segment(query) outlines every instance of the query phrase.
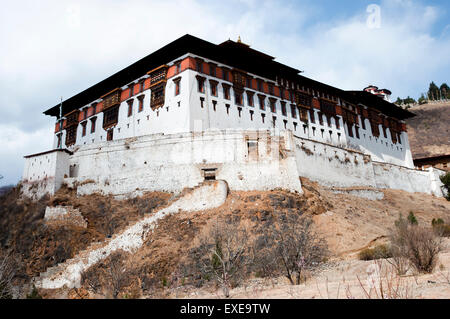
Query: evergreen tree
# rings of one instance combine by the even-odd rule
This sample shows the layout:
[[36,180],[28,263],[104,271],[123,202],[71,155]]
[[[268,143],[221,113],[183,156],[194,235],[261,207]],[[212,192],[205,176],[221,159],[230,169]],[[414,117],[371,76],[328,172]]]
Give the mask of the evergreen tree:
[[418,100],[419,105],[425,104],[427,101],[423,92]]
[[428,94],[428,99],[431,100],[438,100],[440,95],[440,91],[436,84],[433,82],[431,82],[429,87]]
[[440,90],[442,98],[443,99],[450,99],[450,90],[449,86],[445,83],[444,83],[440,86]]

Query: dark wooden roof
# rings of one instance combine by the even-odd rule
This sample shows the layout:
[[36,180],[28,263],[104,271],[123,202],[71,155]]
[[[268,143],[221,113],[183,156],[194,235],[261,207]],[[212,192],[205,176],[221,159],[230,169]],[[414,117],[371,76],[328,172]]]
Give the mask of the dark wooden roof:
[[[219,45],[214,44],[187,34],[163,47],[131,65],[72,97],[63,102],[63,115],[75,109],[83,106],[97,99],[106,93],[118,87],[121,87],[146,74],[146,72],[181,56],[187,53],[191,53],[256,74],[274,80],[276,75],[282,73],[293,77],[299,73],[300,71],[274,61],[273,58],[260,52],[231,41],[227,41]],[[59,117],[59,103],[44,112],[44,114]]]
[[[301,71],[275,61],[273,57],[259,51],[252,49],[246,44],[229,40],[217,45],[187,34],[174,41],[100,82],[79,93],[63,102],[63,114],[66,114],[95,100],[114,89],[126,85],[144,75],[148,71],[188,53],[197,55],[273,80],[279,75],[288,80],[311,86],[312,88],[326,90],[326,92],[333,93],[355,104],[362,103],[370,107],[376,107],[384,114],[401,119],[410,118],[415,115],[397,106],[369,93],[360,91],[345,91],[300,75]],[[44,112],[44,114],[59,117],[59,103]]]
[[367,106],[374,107],[384,114],[398,119],[406,119],[411,118],[416,115],[400,107],[393,103],[389,102],[378,96],[368,92],[364,91],[345,91],[350,94],[350,98],[353,103],[361,103]]

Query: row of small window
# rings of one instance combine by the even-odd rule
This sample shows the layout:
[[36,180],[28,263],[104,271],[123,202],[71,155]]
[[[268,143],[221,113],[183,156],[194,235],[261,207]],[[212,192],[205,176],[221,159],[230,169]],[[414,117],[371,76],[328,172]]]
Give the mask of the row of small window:
[[[91,123],[91,128],[90,133],[95,133],[95,128],[97,117],[93,117],[89,120]],[[87,126],[88,121],[83,121],[85,122],[81,122],[80,124],[82,128],[82,135],[83,137],[86,136]]]
[[[143,111],[144,105],[144,95],[141,95],[137,97],[138,101],[138,113]],[[133,109],[134,99],[131,99],[127,101],[128,107],[128,111],[127,116],[130,117],[133,115]]]
[[[253,77],[243,74],[239,72],[231,72],[225,68],[221,68],[222,70],[222,76],[223,80],[231,82],[232,80],[246,86],[247,87],[261,92],[265,92],[263,83],[266,81],[260,79],[256,79],[256,88],[253,88],[252,81]],[[298,83],[290,82],[287,80],[277,78],[277,83],[281,85],[279,87],[280,93],[280,97],[284,97],[284,88],[301,90],[310,94],[338,102],[338,98],[335,96],[321,92],[302,86]],[[196,72],[207,74],[204,72],[203,65],[204,61],[198,57],[196,60]],[[212,63],[208,63],[209,69],[209,75],[215,77],[217,76],[216,68],[218,68],[216,64],[211,62]],[[267,82],[268,94],[275,95],[274,90],[274,86],[271,82]],[[231,79],[230,75],[234,75],[234,79]],[[181,66],[177,65],[177,70]],[[290,97],[291,101],[293,101],[293,97]],[[291,95],[291,91],[289,91],[289,95]]]

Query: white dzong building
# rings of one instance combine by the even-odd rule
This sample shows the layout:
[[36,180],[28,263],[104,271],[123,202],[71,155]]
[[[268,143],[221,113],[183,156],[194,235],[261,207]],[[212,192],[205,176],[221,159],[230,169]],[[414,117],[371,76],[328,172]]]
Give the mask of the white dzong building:
[[[243,160],[246,164],[251,159],[250,150],[253,145],[260,146],[258,137],[244,132],[267,132],[266,136],[273,136],[276,130],[280,145],[295,153],[295,146],[310,144],[315,152],[316,148],[332,152],[328,157],[328,163],[344,151],[341,165],[348,165],[347,158],[358,165],[357,157],[361,156],[362,166],[373,162],[412,170],[413,164],[404,120],[415,115],[389,102],[390,92],[371,86],[361,91],[345,91],[303,76],[300,71],[275,61],[273,57],[253,49],[240,41],[236,42],[229,40],[217,45],[189,35],[185,35],[88,89],[62,102],[62,117],[59,103],[43,113],[55,117],[54,145],[52,151],[27,156],[23,180],[25,184],[35,183],[46,179],[46,192],[52,193],[64,182],[93,180],[90,190],[120,194],[131,193],[134,189],[143,190],[157,189],[175,191],[198,183],[208,170],[216,170],[217,178],[227,176],[230,188],[241,189],[283,187],[301,191],[296,180],[302,175],[298,156],[292,165],[298,168],[288,186],[276,182],[277,178],[266,176],[262,167],[246,175],[244,167],[234,169],[238,177],[231,177],[224,167],[232,167],[229,159],[225,160],[209,157],[197,159],[192,152],[196,133],[202,132],[202,148],[209,148],[204,136],[210,136],[212,145],[232,137],[243,136],[243,150],[236,143],[229,152],[234,154],[233,161],[239,164],[241,153],[247,152]],[[176,155],[190,158],[178,172],[181,176],[184,168],[190,172],[183,177],[161,175],[152,171],[156,166],[163,171],[177,164],[160,154],[168,151],[159,145],[169,140],[181,151]],[[339,182],[344,179],[338,169],[331,169],[330,183],[339,186],[387,186],[376,181],[377,172],[360,173],[364,175],[355,178],[355,182]],[[133,179],[134,174],[147,174],[154,186],[139,181],[129,182],[124,171]],[[116,179],[131,184],[120,191],[109,184]],[[148,148],[145,152],[122,156],[144,146]],[[130,152],[121,154],[118,150],[123,146]],[[269,181],[265,187],[257,178]],[[314,179],[314,173],[309,170],[307,176]],[[261,152],[258,148],[258,161],[262,161]],[[291,175],[288,168],[284,174]],[[309,162],[305,167],[313,168]]]

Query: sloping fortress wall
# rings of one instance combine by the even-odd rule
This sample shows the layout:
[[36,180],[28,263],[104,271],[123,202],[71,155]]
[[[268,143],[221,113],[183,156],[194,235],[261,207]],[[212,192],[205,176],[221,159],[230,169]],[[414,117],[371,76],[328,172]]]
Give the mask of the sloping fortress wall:
[[[302,193],[301,185],[299,177],[306,177],[330,187],[358,187],[399,189],[411,192],[419,192],[442,196],[438,176],[441,173],[435,170],[421,171],[385,163],[373,162],[370,156],[357,151],[338,147],[328,144],[294,136],[290,130],[279,131],[271,130],[256,131],[234,130],[217,130],[165,135],[159,134],[124,139],[82,146],[74,150],[72,155],[63,151],[53,151],[51,157],[45,154],[27,157],[23,179],[24,193],[29,196],[39,197],[46,193],[53,194],[63,182],[76,187],[79,195],[96,192],[126,197],[139,195],[146,191],[167,191],[176,193],[187,187],[193,187],[208,179],[226,180],[231,190],[268,190],[279,188]],[[46,179],[35,179],[36,172],[45,169],[35,167],[39,163],[45,165]],[[34,187],[34,193],[29,191],[32,185],[39,185]]]

